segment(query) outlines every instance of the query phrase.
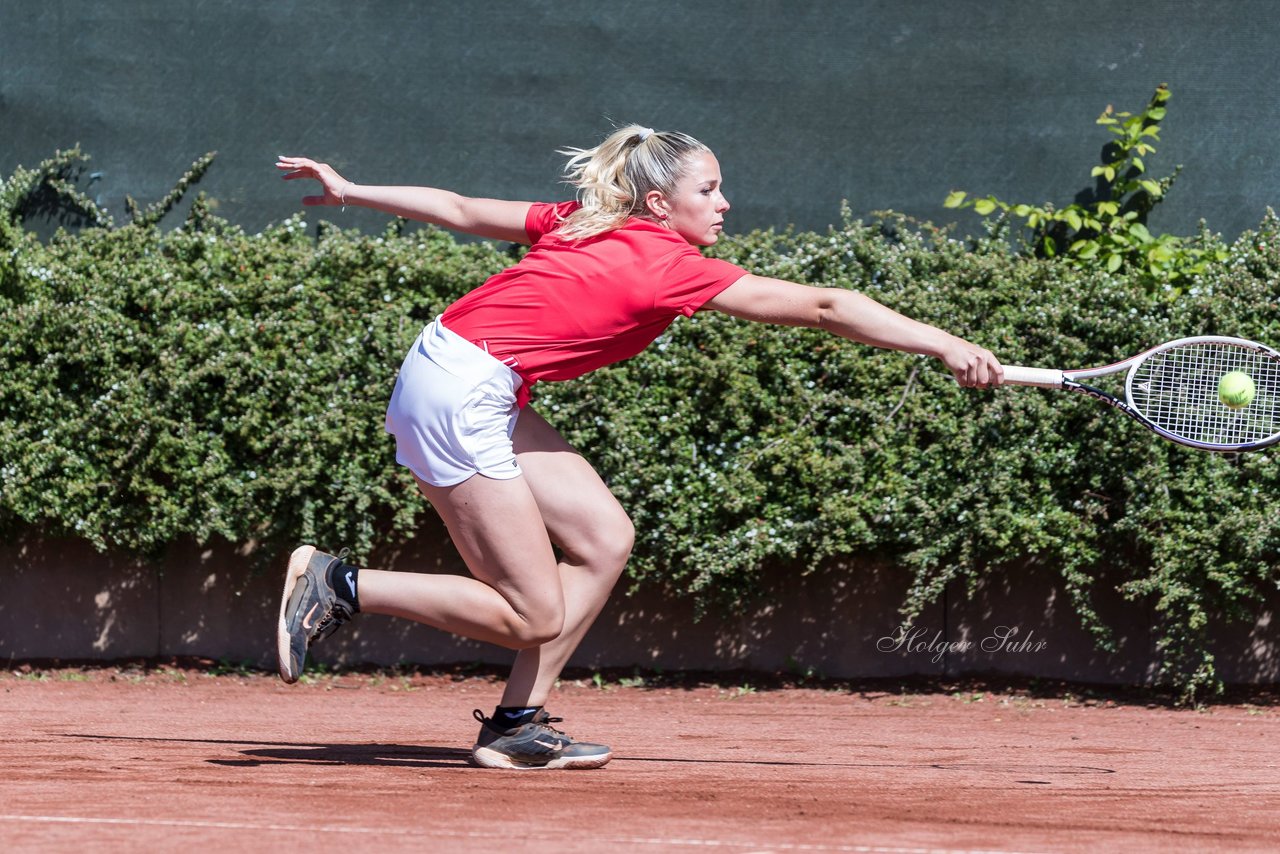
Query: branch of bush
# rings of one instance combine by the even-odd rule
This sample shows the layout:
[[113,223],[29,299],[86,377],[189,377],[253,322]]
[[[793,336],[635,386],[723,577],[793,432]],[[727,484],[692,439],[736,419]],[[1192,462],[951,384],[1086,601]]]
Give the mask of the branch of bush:
[[1224,261],[1224,250],[1202,237],[1195,239],[1153,233],[1148,226],[1148,214],[1156,205],[1164,201],[1181,167],[1160,180],[1147,177],[1145,158],[1156,151],[1153,143],[1159,141],[1160,123],[1165,117],[1171,92],[1161,84],[1141,113],[1117,112],[1109,105],[1095,122],[1112,134],[1111,143],[1103,149],[1103,160],[1089,174],[1096,182],[1094,201],[1057,207],[1052,202],[1039,205],[1006,202],[992,195],[974,198],[964,191],[952,191],[943,202],[947,208],[972,210],[985,217],[999,211],[1002,218],[1021,221],[1023,245],[1042,258],[1059,257],[1077,269],[1115,273],[1126,267],[1146,289],[1162,289],[1171,299],[1180,296],[1187,281],[1202,273],[1210,262]]

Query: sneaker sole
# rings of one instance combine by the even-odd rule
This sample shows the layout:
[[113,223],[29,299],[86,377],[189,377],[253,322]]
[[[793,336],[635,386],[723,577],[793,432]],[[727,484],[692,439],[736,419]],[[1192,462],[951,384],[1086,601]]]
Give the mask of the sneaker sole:
[[305,573],[311,558],[317,550],[314,546],[300,546],[291,554],[286,571],[280,605],[277,632],[277,651],[278,671],[281,678],[287,684],[294,684],[301,674],[291,672],[291,639],[287,624],[286,609],[297,582]]
[[506,755],[488,748],[474,748],[472,754],[472,760],[476,765],[486,768],[512,770],[582,770],[600,768],[612,759],[612,752],[588,757],[561,757],[541,765],[535,765],[516,762]]

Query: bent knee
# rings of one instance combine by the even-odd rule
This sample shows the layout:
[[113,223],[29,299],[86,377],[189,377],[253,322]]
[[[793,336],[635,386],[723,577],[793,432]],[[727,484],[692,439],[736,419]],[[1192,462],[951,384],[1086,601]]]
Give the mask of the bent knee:
[[620,573],[630,557],[635,543],[636,534],[633,523],[625,514],[620,513],[606,523],[597,526],[586,536],[565,549],[580,563],[607,572]]
[[635,543],[636,534],[634,525],[629,517],[623,515],[620,519],[615,521],[605,534],[600,547],[606,563],[616,564],[619,569],[626,564],[630,557]]
[[548,643],[559,637],[564,627],[564,610],[560,609],[538,615],[532,615],[515,621],[511,631],[511,646],[515,649],[534,648]]

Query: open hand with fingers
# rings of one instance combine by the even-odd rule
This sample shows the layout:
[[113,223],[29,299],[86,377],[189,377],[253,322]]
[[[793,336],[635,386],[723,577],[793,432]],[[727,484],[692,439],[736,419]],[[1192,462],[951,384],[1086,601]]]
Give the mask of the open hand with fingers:
[[328,165],[307,158],[297,157],[289,157],[280,155],[275,166],[287,173],[282,177],[286,180],[302,178],[313,178],[322,184],[323,195],[310,195],[303,198],[303,204],[309,206],[329,205],[334,206],[343,206],[347,204],[346,193],[353,183],[344,178]]

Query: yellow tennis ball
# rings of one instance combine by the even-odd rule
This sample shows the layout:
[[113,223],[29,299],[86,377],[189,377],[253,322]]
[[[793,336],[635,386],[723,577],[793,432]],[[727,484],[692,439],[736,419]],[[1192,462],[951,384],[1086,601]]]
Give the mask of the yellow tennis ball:
[[1256,390],[1254,381],[1246,372],[1236,370],[1226,373],[1221,377],[1218,387],[1219,398],[1223,404],[1230,408],[1237,409],[1248,406],[1255,398]]

